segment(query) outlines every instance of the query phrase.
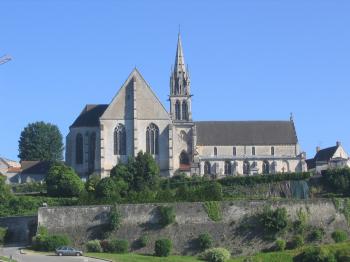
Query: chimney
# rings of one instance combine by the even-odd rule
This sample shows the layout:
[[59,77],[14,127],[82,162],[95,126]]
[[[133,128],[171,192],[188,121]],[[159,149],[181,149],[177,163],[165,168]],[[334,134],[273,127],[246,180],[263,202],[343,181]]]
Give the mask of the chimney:
[[320,150],[320,146],[317,146],[316,148],[316,152],[317,154]]
[[338,142],[337,140],[336,145],[338,148],[341,144],[341,142],[339,141]]

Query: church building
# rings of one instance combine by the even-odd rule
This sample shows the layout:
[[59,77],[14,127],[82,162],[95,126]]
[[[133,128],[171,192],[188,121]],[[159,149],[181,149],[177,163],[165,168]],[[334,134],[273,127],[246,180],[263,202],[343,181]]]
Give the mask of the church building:
[[75,169],[80,176],[86,177],[93,173],[98,174],[102,177],[109,176],[110,171],[117,163],[125,163],[129,156],[136,156],[139,151],[147,152],[153,156],[158,164],[163,176],[171,176],[183,172],[189,175],[209,175],[215,177],[246,175],[268,174],[306,171],[305,155],[300,149],[293,119],[282,121],[193,121],[189,72],[185,65],[183,49],[179,33],[176,53],[175,62],[170,78],[170,109],[169,113],[137,69],[133,70],[110,103],[111,104],[86,105],[70,127],[70,131],[66,138],[66,163]]

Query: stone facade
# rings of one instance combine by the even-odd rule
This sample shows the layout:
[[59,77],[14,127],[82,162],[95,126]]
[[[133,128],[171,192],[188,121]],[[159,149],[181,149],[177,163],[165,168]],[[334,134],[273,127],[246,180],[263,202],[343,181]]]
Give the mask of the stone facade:
[[167,111],[137,69],[133,70],[109,105],[87,105],[72,125],[66,139],[66,163],[71,166],[83,177],[96,173],[104,177],[109,175],[111,169],[118,163],[125,163],[129,156],[136,156],[140,150],[152,154],[160,167],[161,175],[168,176],[183,172],[189,175],[202,175],[206,174],[218,177],[226,175],[251,175],[265,173],[277,173],[306,171],[306,165],[304,157],[300,150],[293,120],[288,121],[204,122],[193,122],[192,117],[192,107],[189,72],[185,65],[181,38],[179,34],[174,67],[171,72],[170,83],[170,112]]

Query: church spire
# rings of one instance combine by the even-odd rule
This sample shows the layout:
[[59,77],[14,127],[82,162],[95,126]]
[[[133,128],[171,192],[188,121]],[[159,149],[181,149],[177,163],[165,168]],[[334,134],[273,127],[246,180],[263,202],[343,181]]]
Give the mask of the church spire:
[[192,121],[191,106],[190,83],[190,78],[188,73],[188,69],[186,68],[180,32],[179,31],[178,37],[174,68],[171,73],[170,82],[170,93],[171,109],[170,107],[171,114],[174,120],[179,121]]
[[182,45],[181,36],[180,31],[178,34],[177,50],[176,51],[175,63],[174,72],[179,73],[186,73],[186,70],[184,56]]

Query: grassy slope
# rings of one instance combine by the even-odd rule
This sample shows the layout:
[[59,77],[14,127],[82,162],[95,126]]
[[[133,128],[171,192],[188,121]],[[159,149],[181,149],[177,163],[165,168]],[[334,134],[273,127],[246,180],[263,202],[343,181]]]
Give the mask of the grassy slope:
[[[140,255],[131,253],[129,254],[118,254],[96,253],[87,253],[86,255],[102,258],[109,259],[115,262],[195,262],[202,261],[197,259],[197,257],[183,256],[172,256],[165,258],[157,258],[159,257]],[[253,262],[281,262],[279,261],[288,262],[293,262],[293,257],[302,252],[304,248],[300,248],[302,249],[289,250],[281,252],[259,253],[251,257]],[[345,242],[343,243],[327,245],[324,245],[324,247],[335,252],[339,250],[346,250],[350,249],[350,242]],[[230,260],[230,262],[243,262],[246,257],[238,257]]]

